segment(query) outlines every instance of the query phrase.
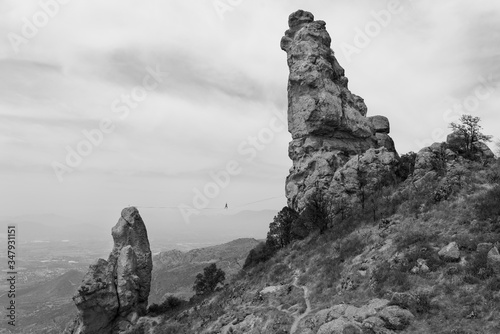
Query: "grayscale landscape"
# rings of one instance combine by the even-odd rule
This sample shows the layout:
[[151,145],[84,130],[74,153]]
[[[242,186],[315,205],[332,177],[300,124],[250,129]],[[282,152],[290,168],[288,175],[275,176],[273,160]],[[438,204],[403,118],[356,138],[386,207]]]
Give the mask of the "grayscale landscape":
[[0,334],[500,334],[500,4],[494,0],[368,0],[266,1],[262,0],[132,1],[6,0],[0,3],[0,199]]

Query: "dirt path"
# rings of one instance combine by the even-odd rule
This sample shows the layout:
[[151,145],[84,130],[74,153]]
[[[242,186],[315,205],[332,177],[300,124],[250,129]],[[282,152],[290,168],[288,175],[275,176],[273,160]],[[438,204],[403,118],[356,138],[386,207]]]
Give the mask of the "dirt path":
[[300,273],[301,272],[297,270],[294,274],[294,279],[293,283],[292,283],[295,287],[300,288],[304,291],[304,299],[306,304],[306,308],[305,312],[299,315],[297,311],[292,315],[295,319],[292,325],[290,330],[290,334],[294,334],[297,330],[299,324],[302,319],[308,315],[311,311],[311,305],[309,297],[309,293],[310,293],[307,287],[305,286],[298,285],[298,281]]

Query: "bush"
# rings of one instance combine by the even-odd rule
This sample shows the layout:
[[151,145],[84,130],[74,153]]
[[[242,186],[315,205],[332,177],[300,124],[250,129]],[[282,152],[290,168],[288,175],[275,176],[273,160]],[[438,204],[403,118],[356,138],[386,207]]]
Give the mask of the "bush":
[[326,231],[331,222],[331,206],[324,194],[321,190],[316,190],[309,198],[306,205],[304,209],[301,213],[299,219],[305,222],[311,227],[311,231],[314,230],[319,230],[319,233],[322,234]]
[[476,252],[472,258],[469,262],[467,266],[467,272],[468,274],[481,280],[486,280],[494,275],[493,269],[488,265],[487,260],[487,252]]
[[386,291],[389,290],[395,292],[402,292],[410,290],[411,286],[408,277],[408,273],[400,270],[400,268],[392,268],[389,262],[386,261],[377,266],[372,275],[373,285],[373,290],[379,297],[383,297]]
[[409,176],[413,175],[415,164],[417,154],[413,152],[408,152],[410,153],[404,154],[401,156],[398,164],[395,173],[399,180],[402,181],[406,180]]
[[273,257],[277,250],[275,248],[264,242],[262,242],[255,247],[255,248],[250,251],[247,257],[243,266],[243,269],[247,269],[253,267],[258,264],[262,262],[266,262]]
[[418,230],[410,230],[405,233],[398,236],[396,240],[398,252],[405,248],[412,246],[416,244],[425,244],[432,241],[436,240],[436,235],[426,232]]
[[494,292],[500,291],[500,277],[493,277],[489,282],[487,286],[487,289],[491,291],[496,291]]
[[290,244],[295,237],[292,228],[294,223],[298,218],[298,213],[294,210],[288,207],[284,207],[274,218],[272,223],[270,223],[269,227],[269,231],[267,235],[267,242],[270,246],[278,248],[283,248]]
[[426,263],[430,270],[430,271],[434,271],[443,265],[444,263],[439,257],[437,253],[429,244],[425,243],[420,243],[410,251],[405,254],[405,264],[401,266],[401,270],[406,271],[410,270],[417,265],[417,260],[422,259],[426,260]]
[[152,316],[156,316],[160,314],[162,314],[175,309],[182,305],[185,301],[182,300],[173,296],[168,296],[166,300],[160,304],[159,305],[154,303],[148,307],[148,314]]
[[225,279],[225,272],[220,269],[219,270],[214,262],[212,264],[204,268],[204,272],[202,275],[201,273],[196,276],[195,282],[193,288],[197,295],[203,295],[208,294],[214,291],[218,284],[223,282]]
[[500,185],[496,185],[485,193],[481,195],[476,199],[475,203],[474,208],[479,219],[484,219],[482,220],[491,219],[497,220],[500,216]]

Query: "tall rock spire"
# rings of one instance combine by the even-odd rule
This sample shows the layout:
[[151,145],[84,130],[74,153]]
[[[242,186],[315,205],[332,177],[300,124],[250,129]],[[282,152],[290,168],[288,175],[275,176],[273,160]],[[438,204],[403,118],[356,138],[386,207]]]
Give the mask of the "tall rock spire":
[[315,21],[313,14],[300,10],[289,15],[289,28],[281,40],[281,47],[287,54],[287,59],[290,72],[288,86],[288,127],[293,139],[289,146],[289,156],[294,163],[286,182],[286,192],[289,206],[299,210],[304,207],[306,199],[316,188],[331,189],[334,172],[357,154],[361,154],[372,148],[384,147],[390,152],[395,152],[394,144],[389,135],[389,120],[382,116],[366,117],[367,108],[362,98],[351,93],[348,88],[348,81],[330,46],[331,40],[324,21]]
[[83,280],[82,284],[73,298],[79,312],[77,319],[68,327],[65,333],[72,334],[113,334],[126,330],[129,326],[133,325],[138,318],[146,313],[151,282],[152,260],[149,242],[145,225],[137,209],[133,207],[122,209],[120,220],[112,229],[112,234],[114,242],[114,246],[107,261],[100,258],[95,264],[91,265]]

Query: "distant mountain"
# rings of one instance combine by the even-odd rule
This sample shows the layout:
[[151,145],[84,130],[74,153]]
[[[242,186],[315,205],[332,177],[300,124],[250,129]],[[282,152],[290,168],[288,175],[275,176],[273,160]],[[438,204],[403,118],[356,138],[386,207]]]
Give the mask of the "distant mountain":
[[207,242],[214,244],[218,244],[228,242],[240,238],[250,238],[261,239],[265,238],[268,230],[269,224],[281,207],[275,210],[243,211],[234,214],[229,210],[221,214],[207,215],[193,215],[190,219],[189,223],[177,220],[171,221],[167,223],[158,224],[145,219],[147,225],[150,241],[168,238],[174,240],[182,240],[187,242],[191,241],[196,243]]
[[238,272],[242,266],[250,250],[254,248],[259,242],[258,240],[249,238],[235,240],[225,244],[183,252],[178,250],[172,250],[159,253],[153,257],[153,276],[149,303],[158,303],[167,295],[173,294],[180,297],[187,298],[193,294],[192,288],[196,275],[211,263],[216,263],[218,268],[221,268],[226,274],[226,279]]

